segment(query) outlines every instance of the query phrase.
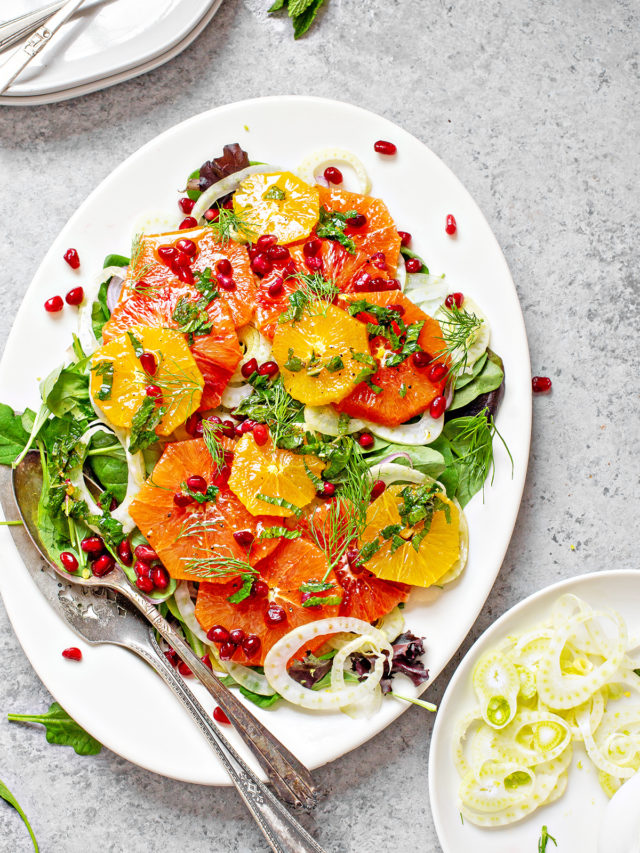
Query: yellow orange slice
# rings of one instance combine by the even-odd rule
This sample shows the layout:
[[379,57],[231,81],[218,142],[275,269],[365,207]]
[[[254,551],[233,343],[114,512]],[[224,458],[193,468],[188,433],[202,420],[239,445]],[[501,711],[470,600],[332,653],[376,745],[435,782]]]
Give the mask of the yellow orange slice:
[[[268,514],[274,516],[287,517],[299,514],[298,510],[312,501],[316,493],[316,489],[307,471],[311,471],[313,476],[319,477],[325,466],[316,456],[295,454],[287,450],[275,447],[271,440],[261,446],[257,445],[252,435],[248,433],[239,439],[236,446],[229,483],[229,487],[252,515]],[[271,498],[275,503],[263,500],[260,496]],[[285,502],[279,506],[278,501]]]
[[[317,303],[299,321],[278,326],[273,341],[273,356],[279,366],[286,389],[294,398],[308,405],[318,406],[340,401],[354,389],[357,383],[356,379],[366,365],[353,354],[369,356],[369,342],[365,324],[359,322],[342,310],[331,304]],[[296,370],[289,369],[286,364],[298,366],[291,357],[299,359],[303,366]],[[335,367],[341,363],[342,367]]]
[[408,537],[419,534],[423,527],[422,521],[413,528],[403,528],[399,535],[407,541],[392,553],[391,539],[383,540],[379,531],[390,525],[402,524],[398,508],[402,501],[399,494],[405,486],[395,485],[385,490],[370,506],[367,512],[367,525],[359,542],[362,547],[378,537],[383,545],[365,564],[366,568],[381,579],[417,586],[427,587],[437,582],[458,560],[460,549],[459,531],[460,517],[458,508],[443,493],[438,496],[449,507],[450,519],[448,523],[444,509],[433,512],[429,530],[416,551]]
[[234,211],[248,221],[258,235],[269,234],[277,236],[278,242],[284,244],[303,239],[309,235],[318,220],[319,212],[319,200],[318,189],[307,184],[288,171],[264,174],[255,174],[247,177],[233,196]]
[[[168,435],[181,424],[199,407],[204,381],[182,333],[175,330],[142,326],[135,326],[129,332],[114,338],[95,351],[91,361],[90,393],[95,403],[115,426],[131,428],[133,418],[145,399],[147,386],[156,385],[161,391],[161,399],[166,411],[156,430],[159,435]],[[137,339],[143,350],[155,354],[157,371],[152,377],[146,374],[135,351],[133,338]],[[99,365],[111,365],[114,375],[110,391],[100,399],[100,389],[106,384]]]

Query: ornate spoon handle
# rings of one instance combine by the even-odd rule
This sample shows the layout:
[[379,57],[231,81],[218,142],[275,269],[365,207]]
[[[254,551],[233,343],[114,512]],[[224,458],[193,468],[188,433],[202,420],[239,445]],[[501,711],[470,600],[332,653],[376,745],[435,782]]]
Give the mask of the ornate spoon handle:
[[115,577],[110,583],[105,577],[101,584],[111,586],[131,601],[175,651],[198,679],[207,689],[225,713],[247,745],[252,751],[280,797],[295,806],[313,807],[315,803],[315,787],[308,769],[270,732],[259,722],[237,698],[220,682],[218,678],[194,653],[190,647],[146,598],[139,593],[123,578]]
[[254,774],[214,724],[203,708],[167,660],[150,633],[148,646],[131,641],[128,646],[154,668],[176,695],[194,719],[214,750],[271,847],[277,853],[325,853],[322,849],[299,823]]

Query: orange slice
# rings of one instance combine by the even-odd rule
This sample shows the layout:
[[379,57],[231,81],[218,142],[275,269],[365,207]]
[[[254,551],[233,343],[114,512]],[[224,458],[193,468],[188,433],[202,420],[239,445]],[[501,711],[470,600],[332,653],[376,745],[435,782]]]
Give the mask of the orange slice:
[[222,242],[217,239],[214,230],[210,227],[141,236],[135,262],[129,270],[122,298],[126,299],[133,289],[145,293],[157,292],[165,286],[182,287],[183,283],[163,261],[158,253],[158,249],[165,246],[174,247],[180,239],[189,239],[196,244],[197,250],[191,266],[192,270],[202,272],[208,267],[215,273],[215,262],[226,258],[231,264],[235,290],[220,289],[220,300],[227,305],[235,327],[239,328],[251,320],[254,308],[256,287],[254,275],[251,270],[247,248],[232,241]]
[[[194,502],[185,507],[176,506],[173,499],[175,494],[183,490],[187,477],[200,475],[210,484],[216,472],[203,438],[167,444],[151,476],[143,486],[130,507],[131,516],[157,553],[172,577],[179,579],[227,583],[234,578],[233,571],[213,577],[210,573],[214,570],[210,557],[236,558],[254,564],[270,554],[278,545],[279,539],[261,539],[260,534],[265,528],[275,526],[281,522],[275,517],[251,515],[228,488],[221,488],[215,500],[202,504]],[[232,535],[239,531],[248,531],[255,537],[250,548],[241,547]],[[221,439],[223,447],[231,446],[231,442]]]
[[[95,403],[115,426],[131,428],[133,418],[147,396],[145,389],[151,385],[158,386],[162,392],[162,400],[167,409],[156,430],[159,435],[169,435],[197,409],[200,403],[204,381],[195,361],[189,350],[182,334],[170,329],[134,326],[131,330],[145,351],[154,353],[158,367],[156,374],[151,377],[144,372],[134,350],[134,345],[129,333],[118,336],[102,346],[92,355],[91,366],[90,393]],[[104,381],[98,370],[101,364],[111,365],[113,370],[113,383],[107,399],[99,399],[99,393]]]
[[[202,410],[215,408],[219,405],[222,394],[241,357],[241,351],[230,310],[222,299],[216,298],[205,308],[211,325],[210,331],[192,336],[184,335],[185,339],[204,379],[204,386],[201,403]],[[119,302],[102,331],[103,340],[106,342],[138,325],[168,328],[176,328],[177,324],[173,318],[176,307],[181,300],[197,302],[202,295],[192,286],[180,282],[175,286],[164,285],[147,293],[135,291]]]
[[308,236],[318,220],[319,205],[317,188],[309,185],[288,171],[279,173],[255,174],[246,178],[235,193],[233,199],[234,210],[248,221],[258,236],[265,234],[271,234],[278,237],[278,242],[283,244],[290,243]]
[[[299,321],[280,325],[276,330],[273,341],[273,356],[279,366],[286,389],[294,398],[308,405],[318,406],[341,400],[355,388],[357,377],[365,365],[357,359],[357,354],[369,354],[369,343],[365,325],[349,316],[346,312],[333,305],[318,302],[305,312]],[[291,356],[301,360],[303,366],[296,370],[291,369]]]
[[418,550],[414,548],[409,537],[420,534],[424,525],[420,522],[412,528],[403,527],[399,535],[407,541],[392,553],[392,540],[381,537],[380,531],[390,525],[403,525],[398,509],[403,499],[398,496],[405,486],[396,485],[388,487],[370,506],[367,512],[367,524],[360,541],[361,548],[378,537],[383,546],[365,563],[366,568],[379,578],[390,581],[399,582],[415,586],[427,587],[435,583],[449,571],[459,558],[460,549],[459,534],[459,511],[455,504],[442,493],[438,497],[449,507],[450,519],[448,523],[444,508],[434,511],[428,532],[420,542]]
[[[337,404],[336,408],[352,417],[365,419],[388,426],[397,426],[424,412],[435,398],[443,393],[446,377],[437,382],[432,382],[428,376],[431,364],[421,367],[416,366],[411,355],[397,366],[391,367],[381,366],[371,378],[371,382],[382,390],[377,393],[363,382]],[[378,293],[349,294],[342,297],[345,303],[363,299],[373,305],[387,307],[398,306],[403,310],[402,319],[407,326],[419,322],[424,322],[418,341],[423,350],[434,357],[443,349],[442,331],[437,321],[424,313],[399,291],[387,291]],[[369,342],[367,349],[379,363],[389,345],[387,341],[378,337]]]
[[[314,477],[319,477],[325,465],[314,455],[301,455],[276,447],[270,439],[262,446],[257,445],[252,435],[248,433],[241,437],[237,443],[229,482],[229,486],[252,515],[267,513],[274,516],[289,517],[298,514],[298,510],[312,501],[317,490],[307,472],[307,467]],[[281,505],[263,500],[260,495],[285,503]]]
[[[338,606],[303,607],[302,594],[299,587],[308,580],[322,578],[326,570],[326,563],[323,553],[311,543],[300,539],[285,542],[257,566],[260,572],[260,578],[268,584],[269,596],[261,598],[251,596],[236,604],[229,602],[227,598],[237,590],[239,582],[222,585],[202,583],[199,588],[196,606],[196,617],[205,631],[218,624],[228,629],[240,628],[247,634],[256,635],[261,641],[261,649],[249,659],[239,646],[233,657],[234,662],[257,665],[263,663],[267,652],[280,638],[299,625],[336,615],[338,611]],[[270,625],[265,618],[270,603],[283,607],[286,619],[278,625]],[[325,640],[320,637],[311,647],[317,649]],[[328,581],[335,584],[335,577],[330,573]]]

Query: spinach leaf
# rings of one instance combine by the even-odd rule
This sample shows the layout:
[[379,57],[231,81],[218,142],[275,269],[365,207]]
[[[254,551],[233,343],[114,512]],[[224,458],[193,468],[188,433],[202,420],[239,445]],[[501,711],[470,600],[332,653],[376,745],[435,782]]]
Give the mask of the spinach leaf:
[[26,816],[14,796],[5,784],[0,779],[0,797],[10,805],[17,811],[24,823],[31,837],[35,852],[35,853],[39,853],[39,847],[32,829]]
[[480,395],[497,389],[501,384],[504,378],[504,373],[502,368],[498,362],[498,357],[493,353],[489,351],[488,356],[482,369],[477,376],[460,390],[456,390],[452,402],[448,409],[449,412],[463,407]]
[[[378,450],[377,444],[374,453],[366,455],[367,464],[371,465],[376,464],[389,455],[395,453],[404,453],[410,456],[413,468],[436,479],[446,467],[445,459],[441,451],[435,449],[433,443],[427,446],[419,446],[382,443]],[[411,465],[404,456],[393,460],[394,464]]]
[[24,722],[41,723],[46,727],[46,739],[50,744],[71,745],[78,755],[95,755],[101,751],[102,745],[77,724],[58,703],[53,702],[46,714],[36,715],[8,714],[8,720],[14,722]]
[[106,301],[109,280],[101,283],[96,300],[93,302],[91,310],[92,329],[96,339],[100,340],[104,326],[109,319],[111,314]]
[[29,439],[29,434],[25,428],[23,416],[14,413],[11,407],[5,404],[0,404],[0,464],[10,465],[25,447]]
[[130,264],[130,258],[122,255],[116,254],[108,254],[105,258],[103,264],[103,269],[113,266],[125,267]]
[[429,274],[429,270],[427,266],[419,255],[410,249],[404,246],[399,250],[404,258],[413,259],[418,259],[422,264],[422,268],[418,271],[422,274]]
[[242,695],[258,706],[264,708],[272,707],[280,698],[282,698],[280,694],[276,693],[270,696],[266,696],[252,692],[243,686],[238,684],[231,676],[226,676],[219,679],[226,687],[238,687]]
[[43,402],[51,413],[61,418],[68,413],[79,418],[93,417],[94,413],[89,399],[89,376],[87,370],[90,359],[86,358],[75,363],[57,368],[41,382],[40,389]]
[[458,391],[460,390],[471,382],[476,378],[483,368],[487,360],[488,354],[486,350],[475,363],[470,373],[464,373],[455,377],[455,390]]

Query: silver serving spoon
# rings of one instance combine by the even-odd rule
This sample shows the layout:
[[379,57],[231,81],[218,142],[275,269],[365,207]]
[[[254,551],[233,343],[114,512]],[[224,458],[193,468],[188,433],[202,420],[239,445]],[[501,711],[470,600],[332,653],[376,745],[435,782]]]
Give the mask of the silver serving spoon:
[[216,675],[197,657],[190,647],[157,610],[151,600],[134,588],[118,566],[101,578],[93,576],[87,579],[68,574],[49,559],[36,522],[38,502],[42,489],[43,475],[39,453],[30,451],[13,471],[12,484],[15,501],[26,531],[41,556],[65,582],[89,589],[107,588],[118,592],[133,605],[169,644],[213,697],[253,753],[280,797],[293,805],[311,808],[316,804],[315,786],[308,769],[271,733],[245,707],[220,681]]
[[65,581],[53,572],[48,561],[34,560],[33,545],[28,535],[22,527],[12,527],[11,532],[17,548],[39,589],[57,613],[90,645],[112,644],[131,650],[152,667],[171,689],[191,715],[214,750],[275,853],[322,853],[321,849],[286,809],[257,778],[214,724],[209,716],[168,661],[155,640],[153,629],[127,600],[117,593],[104,589],[86,589]]

